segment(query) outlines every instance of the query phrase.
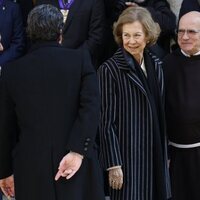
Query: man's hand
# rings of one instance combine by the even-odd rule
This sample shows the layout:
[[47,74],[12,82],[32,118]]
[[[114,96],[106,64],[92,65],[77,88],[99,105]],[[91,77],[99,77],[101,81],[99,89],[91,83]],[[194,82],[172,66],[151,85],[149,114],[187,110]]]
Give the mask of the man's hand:
[[82,163],[83,157],[83,156],[79,154],[74,152],[71,152],[69,153],[65,156],[64,156],[59,165],[57,174],[56,174],[55,178],[56,182],[60,177],[66,177],[66,179],[70,179],[79,169]]
[[109,175],[108,173],[109,177],[109,183],[110,187],[112,187],[114,189],[118,190],[119,188],[119,191],[122,187],[123,183],[123,173],[121,167],[117,167],[119,168],[110,169],[109,171]]
[[0,187],[5,196],[9,199],[11,198],[9,197],[13,197],[15,196],[14,187],[14,179],[13,175],[10,176],[4,179],[0,179]]
[[0,51],[3,51],[4,48],[3,47],[0,41]]
[[1,33],[0,36],[0,51],[3,51],[4,50],[3,46],[1,42]]

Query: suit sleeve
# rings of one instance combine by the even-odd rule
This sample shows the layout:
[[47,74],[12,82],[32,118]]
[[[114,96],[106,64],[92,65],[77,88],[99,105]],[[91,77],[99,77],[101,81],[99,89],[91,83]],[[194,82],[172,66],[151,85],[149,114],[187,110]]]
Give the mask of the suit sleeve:
[[11,12],[13,22],[12,33],[10,41],[10,45],[0,56],[0,64],[4,64],[19,57],[23,54],[25,46],[24,35],[23,21],[22,18],[21,11],[18,5],[16,3],[14,8],[13,6],[12,14]]
[[116,166],[122,165],[120,149],[118,140],[117,135],[117,127],[115,126],[116,114],[117,106],[116,91],[116,87],[115,80],[112,75],[109,69],[104,65],[100,66],[100,67],[98,71],[99,83],[101,99],[101,113],[99,129],[100,139],[100,153],[102,157],[101,160],[102,163],[104,168],[107,169],[111,167]]
[[12,149],[14,140],[14,136],[16,132],[16,117],[15,113],[14,104],[11,99],[8,93],[6,82],[3,71],[1,71],[0,82],[0,133],[0,179],[5,178],[11,175],[12,173]]
[[79,107],[77,117],[70,133],[70,137],[67,143],[67,149],[85,156],[86,157],[90,157],[92,153],[94,146],[99,120],[100,104],[100,100],[98,88],[97,77],[92,65],[91,65],[89,53],[85,51],[82,52],[84,52],[82,66],[82,79],[80,87]]
[[84,46],[86,45],[86,46],[89,50],[90,53],[93,60],[98,58],[98,55],[102,52],[103,48],[105,32],[105,11],[104,4],[102,0],[95,0],[93,6],[91,13],[90,21],[89,24],[88,39],[85,41]]

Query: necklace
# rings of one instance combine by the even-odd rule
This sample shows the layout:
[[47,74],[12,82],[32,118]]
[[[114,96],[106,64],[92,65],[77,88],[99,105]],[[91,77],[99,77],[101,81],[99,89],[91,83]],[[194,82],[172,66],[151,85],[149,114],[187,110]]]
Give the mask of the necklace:
[[65,24],[69,11],[69,10],[74,1],[75,0],[68,0],[67,4],[66,2],[65,4],[64,0],[58,0],[60,9],[61,13],[62,11],[63,17],[63,21]]

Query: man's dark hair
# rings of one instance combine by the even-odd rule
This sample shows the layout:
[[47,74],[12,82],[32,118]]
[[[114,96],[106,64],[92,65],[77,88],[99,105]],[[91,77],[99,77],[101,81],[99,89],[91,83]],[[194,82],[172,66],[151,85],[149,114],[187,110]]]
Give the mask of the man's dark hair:
[[37,6],[29,13],[27,21],[27,33],[31,40],[34,41],[40,40],[47,41],[54,41],[58,39],[60,34],[61,34],[63,26],[63,16],[59,9],[51,5],[47,4]]

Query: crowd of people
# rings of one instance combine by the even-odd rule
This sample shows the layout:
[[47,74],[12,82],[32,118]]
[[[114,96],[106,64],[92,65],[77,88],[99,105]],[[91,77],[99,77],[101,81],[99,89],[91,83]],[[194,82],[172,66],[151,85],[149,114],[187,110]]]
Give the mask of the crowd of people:
[[43,0],[25,1],[0,0],[0,187],[2,192],[0,199],[33,200],[105,200],[105,196],[109,196],[109,200],[199,200],[200,168],[200,77],[198,73],[200,61],[200,0],[136,0],[132,1],[120,0],[116,1],[112,0]]

